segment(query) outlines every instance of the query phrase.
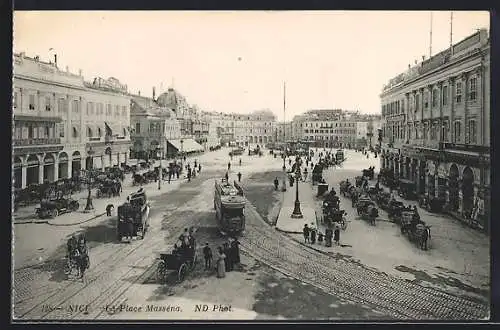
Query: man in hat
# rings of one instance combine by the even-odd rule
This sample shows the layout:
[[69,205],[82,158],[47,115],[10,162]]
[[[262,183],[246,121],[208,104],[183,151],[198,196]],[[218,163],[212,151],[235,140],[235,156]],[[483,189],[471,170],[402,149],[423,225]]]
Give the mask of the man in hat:
[[205,262],[205,268],[206,270],[211,269],[212,265],[212,261],[213,257],[211,248],[209,247],[209,243],[206,243],[205,248],[204,246],[203,251]]

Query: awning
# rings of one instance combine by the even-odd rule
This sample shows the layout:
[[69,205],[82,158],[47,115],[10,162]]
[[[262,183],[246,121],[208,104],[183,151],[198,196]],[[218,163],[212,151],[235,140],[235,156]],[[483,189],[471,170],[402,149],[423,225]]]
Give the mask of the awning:
[[175,149],[180,152],[182,151],[187,153],[190,152],[200,151],[204,150],[203,146],[202,146],[192,139],[182,139],[183,143],[181,143],[181,139],[171,139],[173,140],[168,140],[168,143],[172,145]]
[[14,116],[14,120],[30,121],[35,122],[62,122],[62,117],[57,117],[39,116],[35,116],[25,115],[15,114]]

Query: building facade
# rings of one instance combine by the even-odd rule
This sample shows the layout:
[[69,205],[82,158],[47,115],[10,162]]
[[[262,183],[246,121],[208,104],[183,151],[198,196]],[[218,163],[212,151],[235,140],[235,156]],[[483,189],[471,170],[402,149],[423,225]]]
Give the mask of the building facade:
[[367,147],[369,135],[371,131],[370,122],[373,127],[373,121],[376,121],[379,117],[371,115],[363,115],[358,112],[348,111],[344,111],[340,109],[325,109],[323,110],[310,110],[301,115],[295,116],[290,128],[292,139],[299,140],[305,140],[313,142],[311,146],[327,148],[352,148]]
[[23,188],[29,185],[55,181],[61,178],[68,178],[79,174],[81,169],[90,168],[103,168],[127,162],[130,144],[129,121],[130,102],[127,92],[127,87],[114,78],[105,79],[97,78],[91,83],[85,82],[82,75],[60,70],[55,63],[40,61],[38,57],[31,58],[21,54],[14,54],[13,105],[14,126],[13,131],[13,169],[14,187]]
[[448,210],[466,218],[473,216],[478,205],[483,205],[484,213],[477,218],[487,227],[490,199],[490,46],[488,32],[483,29],[436,55],[392,79],[381,94],[382,112],[382,144],[381,167],[394,171],[394,176],[412,181],[416,184],[417,194],[426,194],[445,200]]

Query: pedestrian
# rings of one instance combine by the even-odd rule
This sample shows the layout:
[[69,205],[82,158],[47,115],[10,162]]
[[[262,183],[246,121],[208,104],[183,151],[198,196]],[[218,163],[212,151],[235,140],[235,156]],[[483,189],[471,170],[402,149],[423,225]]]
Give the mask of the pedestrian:
[[289,165],[291,165],[292,161],[290,157],[289,160]]
[[226,172],[225,176],[226,182],[230,182],[228,180],[229,176],[228,178],[228,172]]
[[327,247],[331,247],[332,245],[332,239],[333,233],[331,228],[327,228],[325,231],[325,246]]
[[188,177],[188,182],[192,181],[191,180],[191,170],[192,169],[188,168],[187,179]]
[[275,190],[277,191],[278,189],[279,181],[277,177],[276,177],[274,181]]
[[168,172],[168,182],[170,185],[172,176],[172,172],[170,169]]
[[179,179],[180,170],[178,169],[176,169],[176,178]]
[[309,243],[310,242],[309,238],[310,234],[310,229],[306,223],[303,228],[303,234],[305,242],[305,243]]
[[312,161],[311,164],[311,171],[314,167],[314,165]]
[[238,175],[238,182],[241,182],[241,176],[242,176],[241,172],[238,172],[237,177]]
[[315,244],[316,240],[316,236],[317,232],[316,228],[311,224],[311,228],[310,235],[311,244]]
[[337,245],[341,244],[339,243],[340,237],[340,226],[337,224],[336,224],[334,232],[334,240],[336,245]]
[[231,247],[233,250],[233,261],[234,265],[239,265],[241,261],[240,257],[240,253],[239,248],[240,243],[237,238],[234,238],[231,243]]
[[106,207],[106,216],[111,216],[112,214],[112,210],[114,209],[114,205],[112,204],[108,204]]
[[318,243],[322,243],[324,239],[324,237],[323,233],[319,232],[318,233]]
[[225,260],[225,270],[229,272],[232,271],[232,264],[233,262],[231,253],[229,245],[227,242],[223,244],[223,252],[226,257]]
[[198,173],[202,172],[201,171],[201,164],[199,164],[198,167]]
[[211,269],[212,265],[212,258],[213,260],[212,251],[210,247],[209,248],[209,243],[206,243],[205,248],[204,246],[203,251],[205,262],[205,270]]
[[306,158],[306,167],[309,166],[309,160],[310,159]]
[[230,171],[231,165],[231,164],[229,161],[227,166],[228,170],[229,171]]
[[307,178],[308,174],[308,172],[307,167],[305,167],[304,172],[304,176],[303,181],[305,182]]
[[241,157],[239,160],[239,166],[241,166],[242,162]]
[[226,256],[223,251],[223,248],[219,246],[218,248],[217,265],[217,277],[220,278],[224,278],[226,269],[225,267],[226,263]]

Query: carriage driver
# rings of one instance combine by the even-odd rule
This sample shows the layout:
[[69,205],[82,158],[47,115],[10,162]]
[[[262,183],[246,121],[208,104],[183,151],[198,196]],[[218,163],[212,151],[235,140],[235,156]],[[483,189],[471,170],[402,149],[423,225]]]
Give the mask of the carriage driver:
[[67,251],[68,263],[73,257],[74,253],[78,246],[78,243],[75,234],[72,234],[67,243]]

